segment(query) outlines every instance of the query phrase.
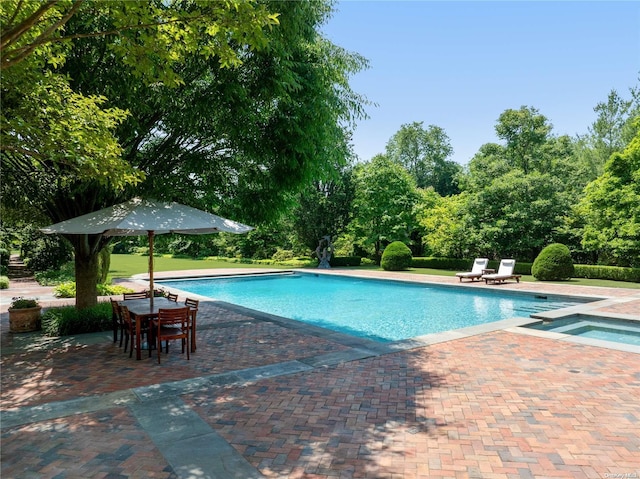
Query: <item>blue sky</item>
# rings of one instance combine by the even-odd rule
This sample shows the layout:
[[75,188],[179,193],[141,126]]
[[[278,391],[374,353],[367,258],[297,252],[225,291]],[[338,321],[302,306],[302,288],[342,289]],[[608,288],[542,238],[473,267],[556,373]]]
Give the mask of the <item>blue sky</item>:
[[333,43],[370,60],[371,68],[352,77],[350,83],[354,90],[378,105],[367,108],[370,119],[360,121],[353,137],[354,148],[361,160],[367,161],[376,154],[384,152],[386,143],[404,123],[424,122],[424,128],[432,124],[444,128],[454,149],[453,160],[465,165],[483,143],[498,142],[494,128],[500,114],[507,109],[517,109],[524,105],[536,108],[553,123],[555,135],[585,134],[596,117],[593,108],[615,88],[623,98],[630,98],[629,88],[639,85],[640,65],[640,2],[587,2],[575,1],[503,2],[374,1],[341,0],[336,5],[336,12],[322,30]]

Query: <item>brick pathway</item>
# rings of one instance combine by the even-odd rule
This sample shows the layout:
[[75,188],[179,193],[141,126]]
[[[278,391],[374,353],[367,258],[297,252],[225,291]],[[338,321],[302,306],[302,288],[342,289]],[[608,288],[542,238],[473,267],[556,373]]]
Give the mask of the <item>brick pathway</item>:
[[[301,372],[245,381],[208,383],[189,393],[177,389],[175,394],[266,478],[473,478],[566,477],[583,478],[640,477],[640,355],[507,331],[498,331],[389,354],[364,354],[361,359],[317,365],[314,359],[355,352],[352,345],[333,336],[316,334],[316,330],[295,328],[238,310],[201,302],[197,351],[188,362],[175,347],[159,366],[155,358],[134,361],[108,338],[96,345],[61,345],[47,349],[10,353],[13,343],[4,313],[0,320],[2,348],[1,411],[23,411],[27,419],[13,426],[3,418],[0,476],[20,478],[154,477],[167,478],[183,477],[157,445],[157,436],[138,419],[132,406],[124,401],[91,411],[78,398],[96,402],[114,391],[137,391],[139,387],[238,373],[260,365],[299,364]],[[529,283],[530,290],[616,297],[599,309],[632,316],[639,311],[638,291],[567,287]],[[48,419],[28,418],[30,407],[54,411],[59,401],[78,410]],[[201,477],[234,477],[226,474],[209,475],[204,470]],[[525,289],[519,283],[498,288]]]
[[320,371],[263,381],[246,388],[229,390],[221,394],[197,393],[186,398],[203,418],[268,477],[376,477],[504,477],[604,477],[608,474],[640,472],[640,367],[637,355],[500,332],[350,363]]

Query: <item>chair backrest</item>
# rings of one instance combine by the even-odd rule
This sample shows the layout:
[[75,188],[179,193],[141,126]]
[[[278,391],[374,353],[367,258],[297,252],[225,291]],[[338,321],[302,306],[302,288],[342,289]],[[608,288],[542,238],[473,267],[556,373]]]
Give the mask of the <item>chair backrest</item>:
[[477,274],[481,274],[484,269],[487,269],[488,262],[488,258],[476,258],[473,265],[472,270],[471,272]]
[[120,307],[118,301],[111,298],[112,315],[113,319],[119,319],[120,317]]
[[502,259],[498,271],[497,275],[509,275],[513,274],[513,272],[515,265],[515,260],[511,259]]
[[181,308],[174,308],[166,309],[160,308],[158,311],[158,322],[159,326],[165,325],[176,324],[180,324],[187,325],[189,318],[189,308],[185,306]]
[[178,298],[178,294],[172,293],[167,293],[167,294],[166,298],[170,301],[177,302]]
[[186,298],[185,301],[185,305],[190,308],[194,310],[197,310],[199,306],[199,300],[197,300],[190,298]]
[[119,315],[122,321],[126,326],[131,326],[132,322],[128,308],[125,306],[120,306],[119,309]]
[[139,292],[135,292],[123,293],[123,296],[124,300],[143,299],[149,298],[149,292],[147,291],[141,291]]

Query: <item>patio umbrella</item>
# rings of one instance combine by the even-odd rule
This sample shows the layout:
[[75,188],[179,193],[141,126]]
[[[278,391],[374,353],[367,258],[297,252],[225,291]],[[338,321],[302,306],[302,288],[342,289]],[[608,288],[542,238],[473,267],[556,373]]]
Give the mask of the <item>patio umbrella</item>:
[[149,239],[149,279],[151,296],[153,299],[153,242],[155,234],[173,233],[190,234],[207,234],[219,232],[246,233],[254,228],[192,207],[172,202],[163,202],[135,198],[130,201],[57,223],[40,230],[47,234],[102,234],[106,236],[135,236],[147,234]]

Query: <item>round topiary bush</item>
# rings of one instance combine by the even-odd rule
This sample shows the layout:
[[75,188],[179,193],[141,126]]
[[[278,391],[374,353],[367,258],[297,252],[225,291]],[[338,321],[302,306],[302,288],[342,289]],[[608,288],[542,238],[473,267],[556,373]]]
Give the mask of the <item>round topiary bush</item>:
[[411,266],[412,258],[411,250],[401,241],[396,241],[389,244],[384,250],[381,260],[381,265],[384,270],[389,271],[398,271],[406,269]]
[[570,279],[574,273],[574,267],[568,247],[562,244],[556,243],[549,245],[543,249],[534,261],[531,271],[533,276],[537,279],[542,281],[553,280],[563,280]]

